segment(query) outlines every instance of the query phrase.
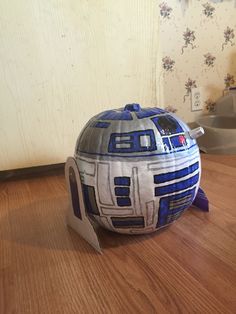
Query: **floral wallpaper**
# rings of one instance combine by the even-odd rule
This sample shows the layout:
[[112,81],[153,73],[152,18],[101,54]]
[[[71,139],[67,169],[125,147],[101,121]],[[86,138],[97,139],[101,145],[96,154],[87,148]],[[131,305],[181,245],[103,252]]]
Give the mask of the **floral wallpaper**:
[[[173,0],[157,1],[158,8],[160,13],[160,42],[162,54],[161,59],[161,73],[159,73],[159,82],[163,87],[163,101],[168,111],[175,112],[187,122],[192,122],[200,115],[209,112],[214,112],[215,102],[218,98],[222,96],[224,89],[236,84],[236,10],[234,1],[210,1],[200,0],[190,1],[187,9],[183,12],[179,1]],[[202,92],[202,97],[204,104],[204,110],[191,112],[191,89],[194,87],[200,87]]]

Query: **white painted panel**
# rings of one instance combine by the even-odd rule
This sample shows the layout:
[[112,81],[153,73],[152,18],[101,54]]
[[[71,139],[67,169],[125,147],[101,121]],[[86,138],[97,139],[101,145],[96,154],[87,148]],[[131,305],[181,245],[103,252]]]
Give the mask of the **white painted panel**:
[[133,215],[134,212],[132,208],[121,208],[117,207],[112,209],[113,208],[109,208],[101,207],[101,210],[104,215],[110,215],[121,216],[123,217],[127,215],[130,216],[128,215]]
[[78,160],[80,172],[86,174],[86,175],[95,176],[95,170],[96,166],[94,162],[89,162],[80,158]]
[[133,194],[133,201],[135,209],[136,215],[140,215],[142,214],[141,205],[140,206],[141,200],[140,201],[141,196],[140,193],[139,180],[139,176],[138,167],[133,167],[132,170],[132,176]]
[[151,140],[150,135],[141,135],[140,138],[140,146],[143,147],[150,147],[151,145]]
[[153,224],[154,216],[154,208],[155,210],[154,205],[155,207],[154,202],[155,201],[149,201],[151,202],[147,202],[146,205],[147,208],[146,209],[147,221],[147,225],[149,225]]
[[110,165],[105,163],[98,163],[98,167],[97,184],[99,200],[101,204],[108,205],[114,205],[113,201],[112,200],[112,196],[110,182]]
[[94,0],[86,1],[70,0],[66,1],[56,0],[25,0],[15,1],[0,1],[0,92],[1,96],[0,113],[0,170],[63,162],[69,155],[73,154],[76,139],[83,126],[89,118],[99,112],[109,108],[118,108],[130,102],[138,102],[145,106],[157,106],[161,86],[157,86],[156,74],[159,70],[158,58],[159,42],[158,28],[159,10],[157,1],[135,0]]

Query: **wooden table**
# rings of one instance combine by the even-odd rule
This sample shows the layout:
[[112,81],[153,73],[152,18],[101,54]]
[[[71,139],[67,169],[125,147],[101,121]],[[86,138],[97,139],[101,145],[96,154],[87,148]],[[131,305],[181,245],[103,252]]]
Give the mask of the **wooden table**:
[[151,235],[141,236],[124,236],[105,231],[101,232],[103,251],[103,255],[98,254],[82,239],[74,232],[66,227],[65,218],[68,203],[68,198],[63,175],[5,182],[0,185],[0,313],[113,313],[236,313],[236,186],[236,156],[218,156],[202,155],[203,172],[201,185],[207,193],[211,204],[209,213],[205,213],[193,208],[188,211],[171,227]]

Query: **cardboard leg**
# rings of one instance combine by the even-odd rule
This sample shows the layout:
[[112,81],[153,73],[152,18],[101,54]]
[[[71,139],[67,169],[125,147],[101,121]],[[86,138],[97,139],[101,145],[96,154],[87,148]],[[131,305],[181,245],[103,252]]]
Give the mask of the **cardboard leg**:
[[209,210],[209,202],[203,190],[199,187],[197,194],[193,203],[193,205],[197,207],[203,211],[204,211],[208,212]]
[[67,224],[72,228],[92,246],[99,252],[101,253],[101,248],[99,242],[98,237],[92,224],[86,214],[83,196],[82,189],[81,181],[78,168],[75,159],[72,157],[68,157],[65,168],[65,175],[68,189],[70,197],[70,204],[67,219]]

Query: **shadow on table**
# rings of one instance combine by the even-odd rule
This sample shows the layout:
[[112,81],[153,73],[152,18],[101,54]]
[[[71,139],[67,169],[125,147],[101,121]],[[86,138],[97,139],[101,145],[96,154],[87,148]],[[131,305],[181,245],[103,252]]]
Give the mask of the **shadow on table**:
[[[59,197],[57,198],[41,200],[36,202],[28,203],[24,206],[17,208],[11,209],[4,215],[0,219],[0,224],[1,228],[0,239],[16,243],[19,245],[26,245],[55,250],[63,250],[78,251],[88,253],[97,253],[89,244],[74,231],[66,225],[66,213],[68,205],[68,201],[67,197]],[[98,234],[102,249],[104,250],[121,246],[126,246],[139,241],[145,241],[163,232],[163,229],[154,233],[143,235],[127,235],[115,233],[99,227]]]

